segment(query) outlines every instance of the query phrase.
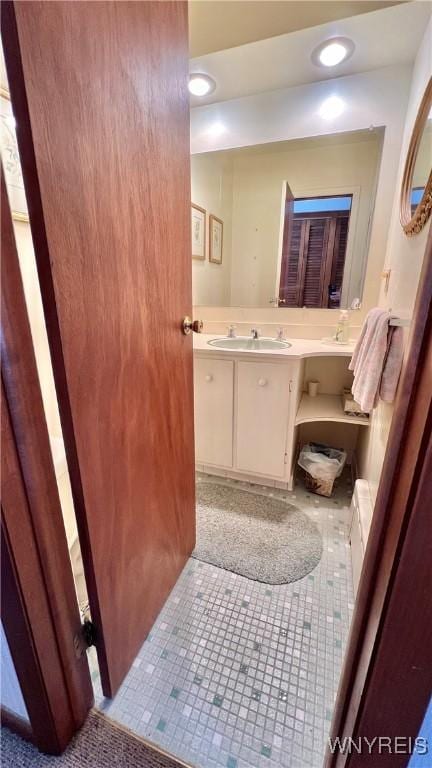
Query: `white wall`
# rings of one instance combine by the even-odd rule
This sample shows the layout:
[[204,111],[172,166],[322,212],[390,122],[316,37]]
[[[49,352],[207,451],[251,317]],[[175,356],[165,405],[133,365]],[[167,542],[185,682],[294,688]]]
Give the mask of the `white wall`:
[[[394,190],[393,203],[389,229],[388,244],[385,261],[385,268],[391,270],[389,288],[386,296],[382,287],[379,298],[379,306],[392,309],[395,313],[405,317],[412,317],[420,273],[424,255],[430,222],[419,235],[408,237],[404,234],[399,222],[399,197],[406,155],[418,108],[428,80],[432,75],[432,23],[430,21],[415,62],[409,96],[409,100],[404,129],[403,142]],[[361,465],[363,474],[369,482],[373,498],[375,500],[393,412],[393,405],[380,403],[378,408],[374,411],[370,430],[366,431],[367,439],[363,448]]]
[[[277,280],[280,261],[280,239],[283,184],[287,181],[295,197],[330,194],[354,193],[346,266],[347,289],[346,294],[348,307],[354,297],[361,297],[364,260],[367,256],[369,218],[373,205],[381,136],[367,132],[364,136],[350,139],[351,134],[341,136],[339,141],[307,141],[268,145],[256,152],[240,152],[234,154],[233,169],[232,267],[231,272],[231,305],[236,306],[250,306],[267,307],[271,298],[277,295]],[[382,255],[371,253],[372,258]]]
[[[231,249],[232,182],[232,166],[230,158],[224,152],[191,156],[191,198],[193,202],[206,210],[206,257],[204,261],[192,259],[193,304],[214,305],[230,305]],[[209,214],[214,214],[224,222],[223,239],[223,260],[221,265],[212,263],[208,261],[209,245]]]
[[1,623],[0,636],[1,670],[1,695],[0,700],[2,706],[6,707],[9,711],[25,720],[28,720],[28,715],[15,669],[4,630]]
[[[191,109],[191,149],[192,153],[321,135],[368,128],[372,126],[386,126],[371,234],[370,248],[379,257],[369,262],[366,276],[362,310],[352,318],[352,326],[356,326],[355,334],[367,310],[377,303],[382,265],[384,257],[391,214],[412,69],[405,64],[323,82],[276,91]],[[285,325],[291,335],[321,336],[324,328],[332,328],[336,322],[337,310],[261,309],[216,308],[200,308],[199,314],[210,331],[228,322]],[[323,100],[335,94],[345,102],[345,110],[339,117],[327,121],[318,114]]]

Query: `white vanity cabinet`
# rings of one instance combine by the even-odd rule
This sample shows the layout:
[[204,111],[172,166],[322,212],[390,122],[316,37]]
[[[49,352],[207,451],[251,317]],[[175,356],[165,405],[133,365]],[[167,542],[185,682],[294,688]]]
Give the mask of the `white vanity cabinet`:
[[272,477],[283,480],[286,472],[286,450],[290,397],[290,390],[292,386],[292,363],[246,362],[238,361],[237,366],[235,443],[236,470]]
[[197,463],[219,466],[223,468],[232,468],[233,464],[233,391],[234,361],[218,359],[212,356],[202,357],[194,356],[195,451]]
[[[198,469],[215,474],[274,486],[291,490],[294,484],[298,451],[306,442],[321,442],[347,451],[349,464],[355,455],[359,431],[368,427],[369,419],[344,413],[341,396],[342,387],[350,386],[352,375],[348,370],[348,363],[354,345],[345,345],[340,350],[316,340],[293,340],[289,347],[276,352],[222,351],[215,346],[208,348],[212,338],[201,333],[194,342],[196,462]],[[307,382],[316,379],[321,383],[318,395],[311,398],[307,393]]]
[[[209,354],[194,354],[195,445],[196,465],[200,468],[211,472],[228,474],[233,477],[279,481],[284,487],[289,480],[291,447],[287,447],[288,435],[292,432],[295,415],[292,397],[295,387],[294,382],[299,367],[296,361],[286,360],[274,361],[246,359],[242,356],[218,357],[217,352]],[[292,446],[291,438],[288,446]]]

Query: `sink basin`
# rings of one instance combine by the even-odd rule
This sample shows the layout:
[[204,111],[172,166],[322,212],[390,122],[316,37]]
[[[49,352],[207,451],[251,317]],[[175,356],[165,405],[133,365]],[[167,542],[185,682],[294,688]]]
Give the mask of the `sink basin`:
[[290,343],[286,341],[280,341],[275,339],[265,338],[253,339],[249,337],[238,337],[232,338],[226,337],[224,338],[218,338],[210,340],[207,343],[212,346],[223,349],[247,351],[274,350],[278,350],[291,347]]

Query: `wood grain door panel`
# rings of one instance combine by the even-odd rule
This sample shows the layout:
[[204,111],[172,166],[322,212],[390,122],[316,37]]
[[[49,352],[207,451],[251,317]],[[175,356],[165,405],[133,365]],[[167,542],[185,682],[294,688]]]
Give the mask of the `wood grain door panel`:
[[25,2],[6,9],[5,51],[46,318],[93,618],[99,630],[97,647],[105,695],[114,695],[195,544],[192,340],[180,333],[180,319],[191,312],[189,129],[187,4],[182,2]]
[[304,277],[302,285],[302,294],[299,306],[314,307],[322,307],[322,298],[325,276],[325,269],[327,258],[327,249],[329,234],[330,222],[328,218],[323,217],[321,218],[312,218],[308,219],[309,229],[309,235],[307,243],[307,247],[304,252]]
[[292,268],[290,271],[290,251],[292,239],[296,237],[296,233],[293,231],[294,221],[294,196],[287,182],[286,184],[285,197],[284,225],[281,261],[281,266],[279,288],[278,304],[281,305],[289,304],[290,296],[290,290],[292,287],[290,283],[292,276]]

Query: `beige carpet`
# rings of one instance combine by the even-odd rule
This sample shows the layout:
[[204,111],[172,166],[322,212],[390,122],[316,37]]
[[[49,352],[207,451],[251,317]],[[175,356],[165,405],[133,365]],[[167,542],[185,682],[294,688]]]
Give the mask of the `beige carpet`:
[[131,732],[115,723],[102,714],[92,710],[84,725],[63,754],[58,757],[49,756],[39,753],[37,749],[5,728],[1,729],[1,765],[5,768],[84,768],[180,768],[187,765],[165,753],[157,751]]

